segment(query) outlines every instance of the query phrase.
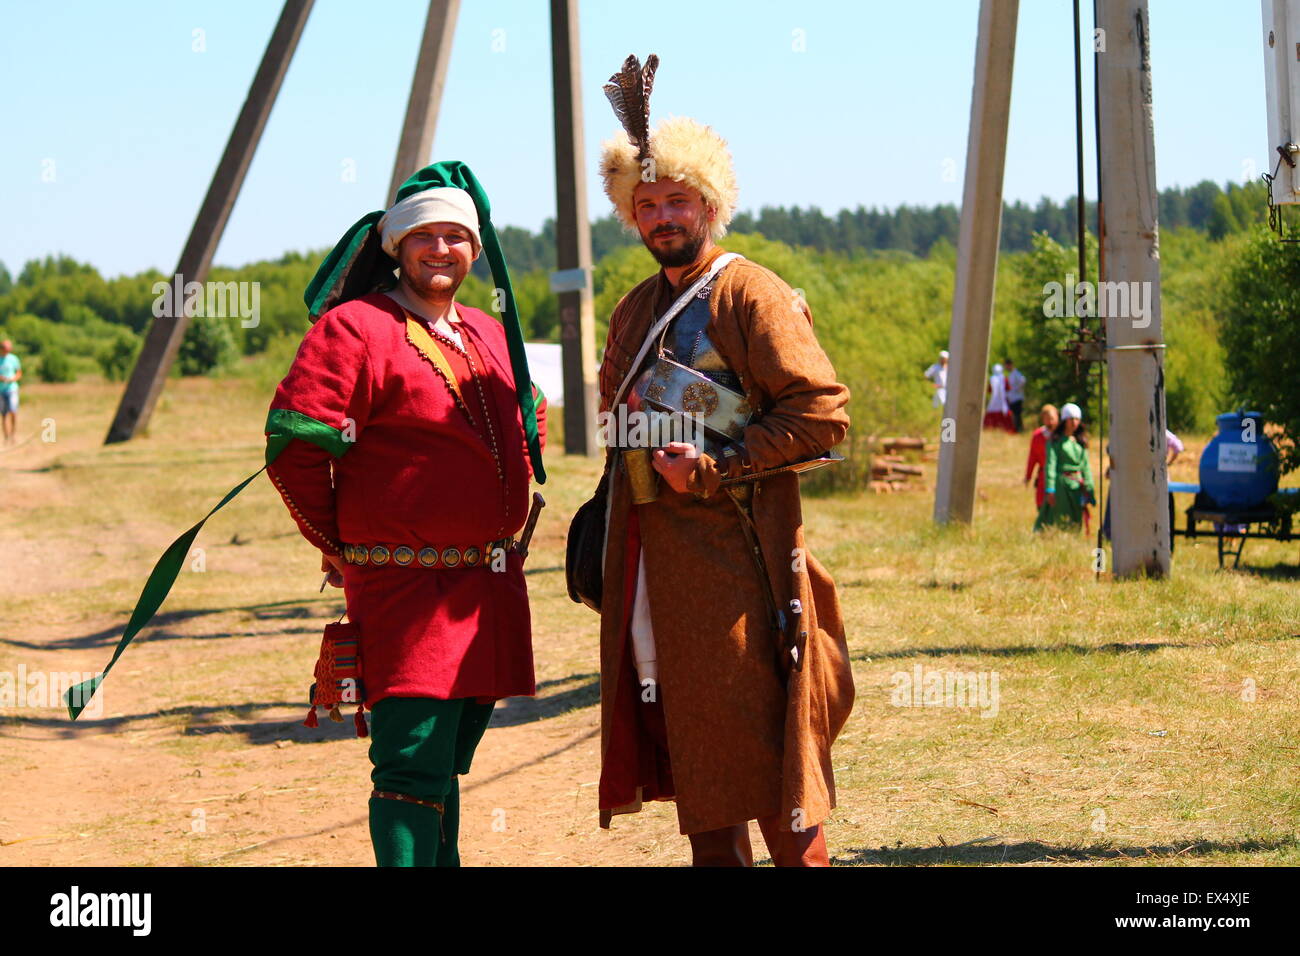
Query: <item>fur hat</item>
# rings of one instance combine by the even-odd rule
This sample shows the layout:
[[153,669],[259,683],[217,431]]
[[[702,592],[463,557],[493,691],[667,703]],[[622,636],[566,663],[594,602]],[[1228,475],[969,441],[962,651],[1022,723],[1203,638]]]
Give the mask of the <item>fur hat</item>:
[[635,187],[642,182],[666,178],[680,182],[699,191],[705,203],[716,211],[712,232],[714,240],[723,237],[734,213],[738,195],[732,160],[725,141],[711,128],[686,117],[673,117],[661,123],[651,134],[649,156],[644,165],[637,157],[637,149],[623,135],[616,135],[603,144],[600,166],[605,192],[614,206],[617,217],[628,229],[636,231],[633,202]]
[[603,144],[600,165],[604,188],[622,225],[635,232],[637,228],[633,208],[634,190],[639,183],[670,179],[694,188],[716,213],[711,229],[714,239],[722,238],[735,211],[738,192],[732,160],[725,140],[711,128],[687,117],[670,117],[652,131],[648,129],[649,99],[658,58],[651,54],[643,69],[635,56],[629,56],[620,73],[614,75],[604,89],[627,135],[614,135]]

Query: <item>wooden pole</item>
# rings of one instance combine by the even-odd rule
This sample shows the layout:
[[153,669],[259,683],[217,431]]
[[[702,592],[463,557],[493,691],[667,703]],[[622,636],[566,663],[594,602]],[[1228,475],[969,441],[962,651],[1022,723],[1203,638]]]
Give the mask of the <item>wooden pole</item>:
[[551,289],[558,294],[564,391],[564,441],[566,454],[588,455],[597,453],[594,431],[597,397],[591,243],[586,194],[581,83],[578,0],[551,0],[551,23],[557,211],[556,223],[557,271],[551,275]]
[[246,99],[176,267],[170,313],[154,318],[104,443],[128,441],[147,425],[190,322],[183,305],[183,286],[191,282],[203,283],[295,50],[315,0],[286,0]]
[[1106,48],[1098,57],[1102,156],[1100,189],[1106,200],[1104,232],[1100,239],[1106,269],[1097,290],[1097,309],[1104,319],[1107,336],[1111,448],[1114,467],[1111,478],[1113,575],[1167,577],[1170,563],[1160,271],[1149,43],[1149,20],[1146,0],[1097,0],[1097,23]]
[[430,0],[423,36],[412,81],[411,89],[387,198],[391,205],[401,184],[430,161],[439,110],[449,64],[460,0]]
[[1001,219],[1004,170],[1019,0],[981,0],[953,309],[946,400],[942,425],[934,514],[936,523],[972,521],[987,375]]

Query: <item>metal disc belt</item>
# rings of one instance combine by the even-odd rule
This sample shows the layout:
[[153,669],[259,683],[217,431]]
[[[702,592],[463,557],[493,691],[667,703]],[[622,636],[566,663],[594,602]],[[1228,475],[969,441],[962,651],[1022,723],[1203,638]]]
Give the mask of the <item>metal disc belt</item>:
[[394,546],[349,544],[343,544],[343,558],[346,563],[362,566],[384,566],[390,564],[401,567],[445,568],[473,567],[490,562],[496,550],[513,551],[515,542],[512,538],[505,538],[481,546],[445,547],[398,545]]

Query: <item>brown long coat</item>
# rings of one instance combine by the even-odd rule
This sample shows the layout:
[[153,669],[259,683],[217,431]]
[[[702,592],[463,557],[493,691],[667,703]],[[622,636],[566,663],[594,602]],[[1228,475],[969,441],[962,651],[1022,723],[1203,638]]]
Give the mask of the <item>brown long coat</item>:
[[[702,454],[686,494],[675,493],[661,481],[658,501],[637,508],[669,751],[681,833],[695,833],[780,813],[786,827],[821,823],[835,803],[830,747],[850,714],[854,693],[838,599],[830,576],[805,549],[798,478],[789,472],[759,481],[751,506],[777,605],[800,599],[807,638],[800,665],[784,680],[765,598],[732,500],[720,487],[716,462]],[[838,444],[847,432],[847,392],[815,338],[807,306],[781,278],[755,263],[740,259],[726,267],[714,284],[708,334],[762,416],[745,431],[744,443],[756,471],[815,456]],[[643,762],[618,748],[633,749],[613,728],[636,691],[627,625],[629,482],[616,456],[612,477],[601,635],[602,745],[602,816],[640,809],[640,799],[659,796]],[[606,411],[654,319],[706,268],[718,249],[671,289],[662,272],[638,285],[615,308],[600,374],[601,410]],[[610,788],[612,778],[628,779],[629,772],[647,787]]]

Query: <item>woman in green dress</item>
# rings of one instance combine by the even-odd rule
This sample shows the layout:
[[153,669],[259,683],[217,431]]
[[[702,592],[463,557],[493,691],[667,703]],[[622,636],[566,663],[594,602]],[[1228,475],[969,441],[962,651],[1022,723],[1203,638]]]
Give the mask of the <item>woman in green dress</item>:
[[1085,504],[1095,501],[1093,483],[1087,451],[1087,442],[1081,432],[1081,410],[1074,403],[1068,403],[1061,409],[1059,422],[1047,444],[1046,453],[1044,499],[1034,526],[1035,532],[1050,526],[1079,530],[1082,526]]

